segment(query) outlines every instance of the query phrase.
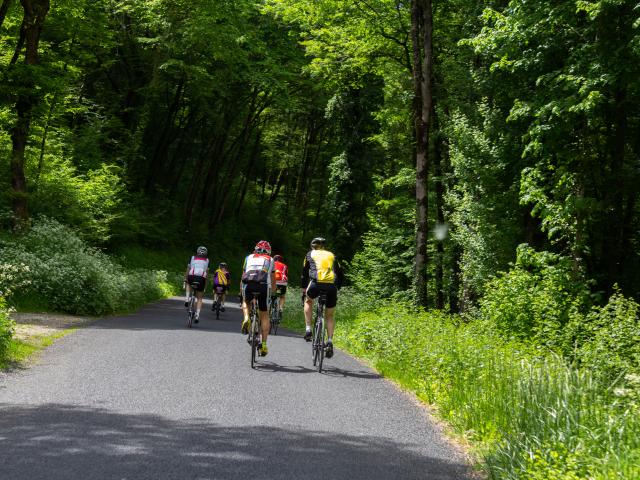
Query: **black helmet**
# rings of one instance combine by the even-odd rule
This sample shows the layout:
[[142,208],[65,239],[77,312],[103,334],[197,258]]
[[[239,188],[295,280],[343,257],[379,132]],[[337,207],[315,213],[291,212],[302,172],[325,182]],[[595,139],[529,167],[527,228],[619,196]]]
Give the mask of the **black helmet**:
[[197,256],[201,256],[206,257],[208,253],[208,252],[207,248],[203,246],[199,246],[196,252]]
[[283,257],[280,255],[278,254],[273,257],[274,261],[284,262],[283,261]]
[[310,245],[312,249],[316,249],[323,248],[325,245],[326,241],[324,238],[320,237],[316,237],[311,241]]
[[228,267],[227,263],[223,262],[220,262],[219,265],[220,268],[228,268]]

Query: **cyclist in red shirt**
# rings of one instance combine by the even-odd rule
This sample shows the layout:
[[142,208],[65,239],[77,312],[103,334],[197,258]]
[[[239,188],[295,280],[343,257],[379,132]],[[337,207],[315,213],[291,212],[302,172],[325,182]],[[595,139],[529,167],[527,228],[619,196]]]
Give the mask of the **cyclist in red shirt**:
[[279,294],[279,307],[281,314],[284,307],[287,288],[288,282],[288,268],[286,264],[285,264],[281,255],[276,255],[273,257],[274,261],[274,266],[276,282],[276,287],[275,292]]

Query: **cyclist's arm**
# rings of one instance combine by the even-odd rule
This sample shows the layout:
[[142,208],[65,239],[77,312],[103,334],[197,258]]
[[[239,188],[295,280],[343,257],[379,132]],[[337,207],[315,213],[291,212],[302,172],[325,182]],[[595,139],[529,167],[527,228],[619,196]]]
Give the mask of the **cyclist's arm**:
[[309,275],[310,265],[305,255],[301,277],[301,286],[304,290],[308,286],[309,280]]

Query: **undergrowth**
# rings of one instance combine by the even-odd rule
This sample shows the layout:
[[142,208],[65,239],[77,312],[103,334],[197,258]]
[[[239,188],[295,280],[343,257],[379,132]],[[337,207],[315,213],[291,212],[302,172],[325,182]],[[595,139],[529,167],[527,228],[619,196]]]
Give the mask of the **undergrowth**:
[[[640,479],[640,379],[635,372],[622,373],[615,383],[606,383],[607,375],[603,375],[590,364],[588,369],[572,366],[563,358],[531,343],[506,338],[478,320],[466,320],[436,311],[420,312],[402,303],[392,302],[376,306],[363,297],[343,290],[339,299],[335,340],[338,346],[370,362],[384,375],[395,380],[435,407],[439,416],[447,421],[455,431],[471,440],[484,460],[492,478],[515,480]],[[285,311],[284,324],[299,331],[304,326],[297,295]],[[610,319],[612,307],[603,309]],[[609,373],[610,364],[604,370]]]

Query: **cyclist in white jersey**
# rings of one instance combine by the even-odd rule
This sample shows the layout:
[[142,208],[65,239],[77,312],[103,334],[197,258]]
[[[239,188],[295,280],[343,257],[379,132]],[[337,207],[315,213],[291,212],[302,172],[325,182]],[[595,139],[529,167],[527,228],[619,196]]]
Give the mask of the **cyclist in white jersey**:
[[242,325],[242,333],[248,333],[249,327],[249,303],[252,301],[254,292],[257,296],[259,314],[261,326],[261,336],[259,352],[260,356],[266,356],[268,352],[267,343],[267,339],[270,327],[267,304],[271,287],[275,285],[275,272],[271,256],[271,246],[268,241],[261,240],[256,245],[253,254],[248,255],[245,259],[241,281],[241,288],[243,300],[242,305],[244,317]]
[[188,300],[193,285],[197,299],[196,314],[194,320],[195,324],[199,322],[199,317],[202,305],[203,296],[209,271],[209,267],[208,252],[206,247],[202,246],[197,248],[196,255],[191,257],[186,270],[185,275],[186,293],[185,306],[188,306]]

